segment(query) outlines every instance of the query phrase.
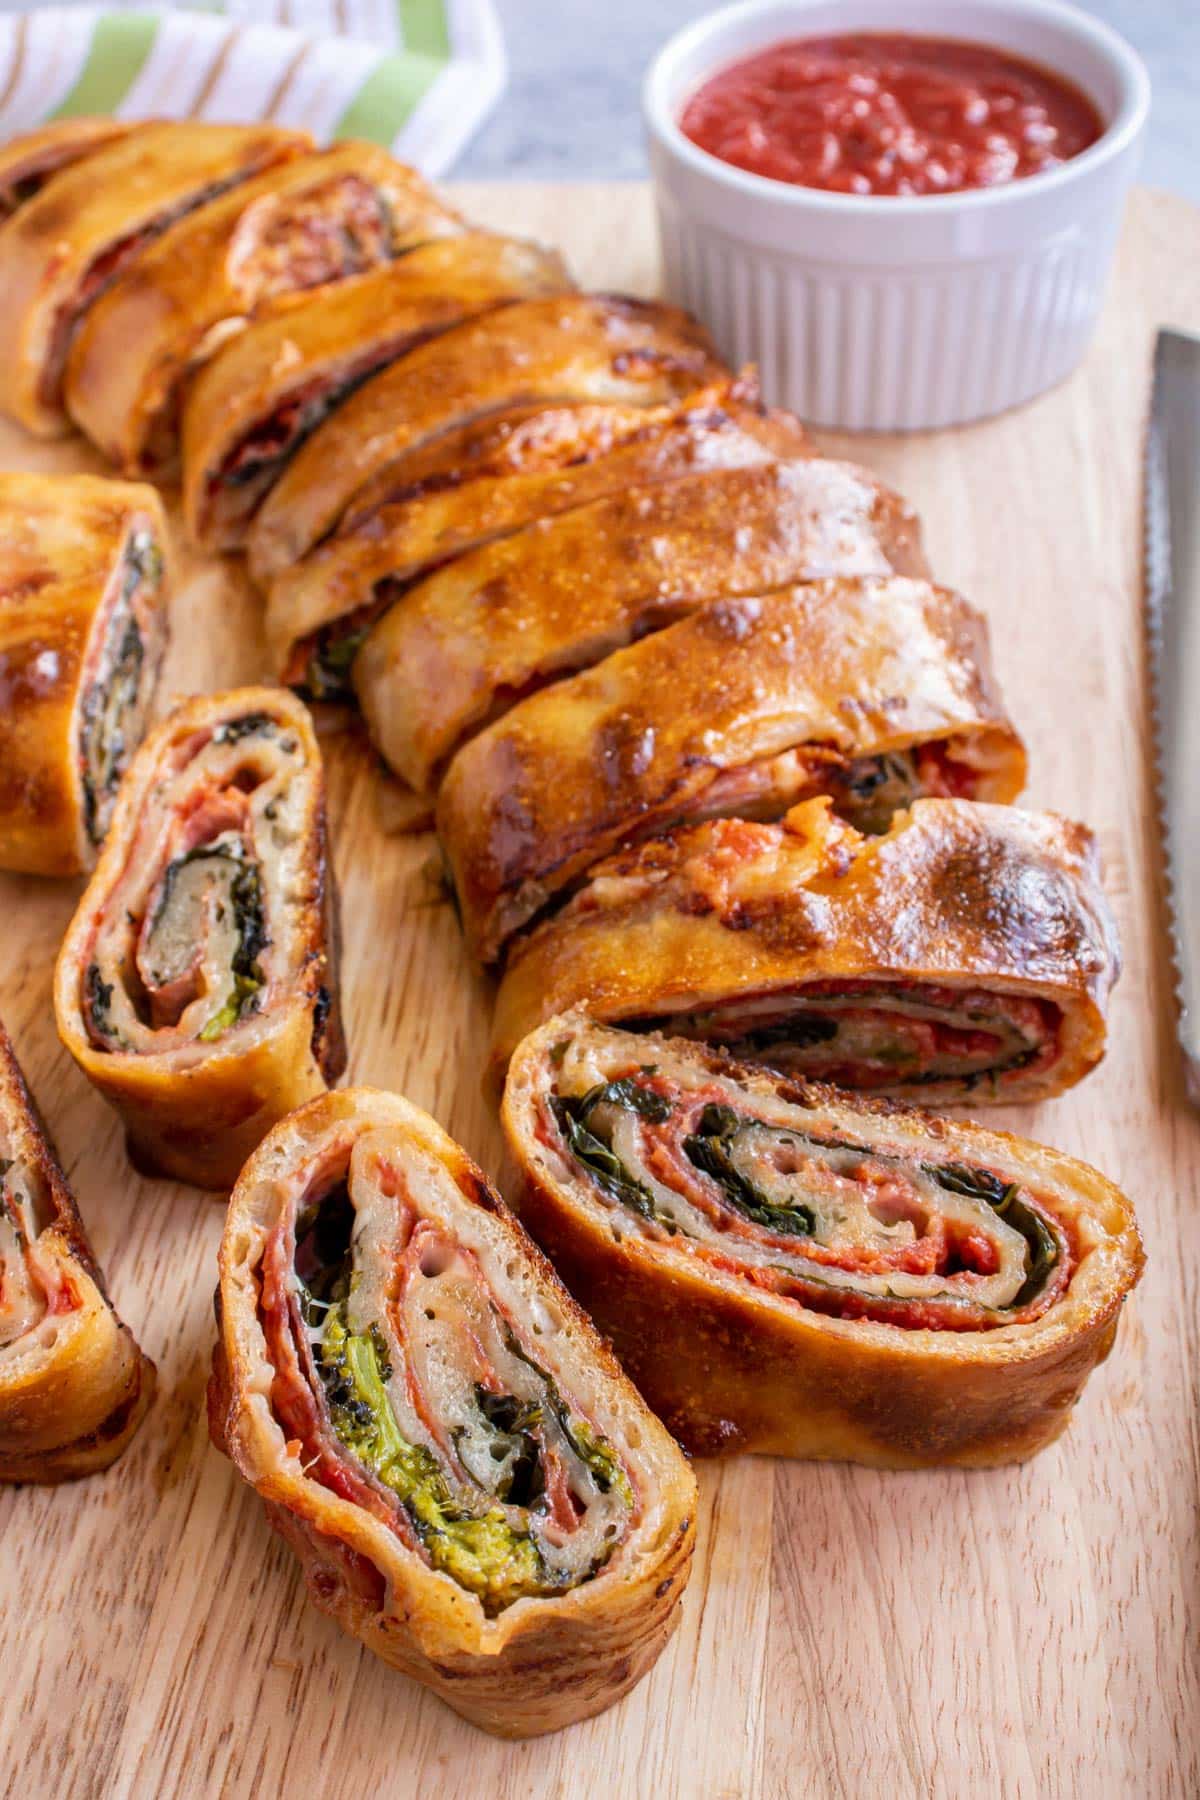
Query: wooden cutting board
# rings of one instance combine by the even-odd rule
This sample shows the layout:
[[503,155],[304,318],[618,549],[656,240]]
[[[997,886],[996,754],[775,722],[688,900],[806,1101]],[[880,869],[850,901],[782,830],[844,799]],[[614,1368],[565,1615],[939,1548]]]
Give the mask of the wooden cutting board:
[[[1073,1095],[1006,1120],[1090,1160],[1129,1189],[1138,1207],[1151,1259],[1108,1365],[1093,1378],[1066,1439],[1026,1467],[989,1473],[897,1474],[746,1459],[701,1468],[700,1546],[680,1629],[648,1681],[603,1718],[517,1747],[490,1741],[344,1636],[307,1603],[297,1565],[267,1527],[259,1502],[209,1444],[203,1414],[221,1208],[191,1189],[139,1180],[125,1159],[118,1124],[56,1044],[50,972],[77,888],[0,875],[0,1009],[48,1118],[120,1308],[160,1367],[159,1398],[132,1451],[110,1473],[71,1487],[0,1494],[0,1778],[21,1798],[76,1795],[488,1796],[1006,1796],[1153,1797],[1200,1792],[1196,1375],[1200,1256],[1200,1126],[1184,1106],[1175,1058],[1152,801],[1140,604],[1139,463],[1153,324],[1200,327],[1200,215],[1181,200],[1142,191],[1133,199],[1112,296],[1087,366],[1055,394],[991,424],[923,437],[829,441],[898,485],[923,512],[933,568],[990,613],[1000,676],[1032,754],[1029,802],[1061,809],[1096,826],[1126,949],[1107,1062]],[[350,1079],[399,1089],[430,1110],[494,1173],[504,1177],[498,1130],[479,1087],[490,994],[465,964],[453,915],[428,873],[433,842],[384,832],[371,760],[354,738],[327,739],[337,867],[344,899]],[[651,202],[639,187],[492,187],[460,190],[461,204],[487,224],[558,241],[584,284],[652,293],[656,274]],[[226,686],[265,673],[256,601],[234,566],[184,557],[166,691]],[[87,461],[77,444],[47,448],[3,430],[0,466],[75,469]]]

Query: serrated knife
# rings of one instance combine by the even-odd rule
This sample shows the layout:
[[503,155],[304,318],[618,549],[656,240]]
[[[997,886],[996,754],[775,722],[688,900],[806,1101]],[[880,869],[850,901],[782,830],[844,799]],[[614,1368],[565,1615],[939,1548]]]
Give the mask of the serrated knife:
[[1157,338],[1146,462],[1145,517],[1145,582],[1163,842],[1179,1004],[1179,1030],[1189,1100],[1200,1108],[1200,337],[1163,329]]

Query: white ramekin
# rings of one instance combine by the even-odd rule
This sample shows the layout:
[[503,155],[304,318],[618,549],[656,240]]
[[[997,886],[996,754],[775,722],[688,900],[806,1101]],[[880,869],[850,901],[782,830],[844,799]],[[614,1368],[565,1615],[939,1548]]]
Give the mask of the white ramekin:
[[[922,429],[972,421],[1023,402],[1063,379],[1083,356],[1096,321],[1149,111],[1149,80],[1139,56],[1112,30],[1060,0],[757,0],[706,16],[668,42],[648,71],[643,98],[659,215],[666,293],[706,322],[729,361],[758,363],[766,396],[815,423],[845,429]],[[926,197],[854,197],[774,181],[724,163],[685,139],[677,123],[681,109],[702,82],[730,62],[783,39],[862,30],[889,30],[978,41],[1005,49],[1061,73],[1089,93],[1107,125],[1096,145],[1052,171],[993,189]]]

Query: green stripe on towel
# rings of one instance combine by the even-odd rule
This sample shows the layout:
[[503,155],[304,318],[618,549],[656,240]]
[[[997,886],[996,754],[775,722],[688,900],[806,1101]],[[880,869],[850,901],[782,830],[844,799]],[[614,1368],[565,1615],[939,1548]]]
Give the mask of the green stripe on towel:
[[445,0],[397,0],[397,9],[403,46],[406,50],[447,62],[450,56],[450,37]]
[[390,145],[429,88],[446,67],[445,61],[407,52],[386,56],[366,79],[355,97],[346,108],[333,129],[332,138],[362,138],[386,146]]
[[159,27],[159,18],[151,14],[127,12],[102,15],[96,22],[87,59],[78,79],[63,101],[49,114],[50,118],[108,114],[116,111],[140,73],[152,49]]

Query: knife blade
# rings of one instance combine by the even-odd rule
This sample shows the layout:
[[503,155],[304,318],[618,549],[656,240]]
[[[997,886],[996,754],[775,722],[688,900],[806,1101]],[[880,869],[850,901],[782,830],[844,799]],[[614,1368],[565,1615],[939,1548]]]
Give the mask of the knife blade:
[[1200,1108],[1200,338],[1165,328],[1157,337],[1145,473],[1145,576],[1147,623],[1154,706],[1157,771],[1168,904],[1179,1008],[1178,1029],[1189,1101]]

